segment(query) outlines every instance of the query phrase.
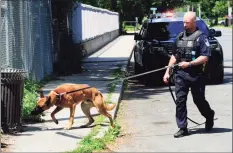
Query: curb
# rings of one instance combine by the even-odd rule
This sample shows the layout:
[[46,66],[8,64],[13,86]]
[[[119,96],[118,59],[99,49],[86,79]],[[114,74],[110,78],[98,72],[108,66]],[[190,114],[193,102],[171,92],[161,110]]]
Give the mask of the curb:
[[[119,104],[122,99],[122,98],[124,91],[124,87],[123,87],[125,80],[121,82],[121,89],[119,97],[117,103],[116,110],[115,108],[113,118],[115,121],[119,107]],[[128,68],[130,63],[130,61],[132,57],[134,48],[133,48],[130,55],[128,60],[127,63],[126,67],[122,67],[121,70],[124,71],[128,72]]]
[[[122,100],[123,95],[124,91],[124,87],[123,87],[125,80],[123,82],[122,80],[120,84],[119,82],[120,86],[120,90],[118,99],[116,103],[116,107],[114,108],[113,112],[111,112],[113,119],[114,120],[116,119],[118,110],[119,110],[120,101]],[[105,132],[106,132],[110,129],[109,125],[108,127],[104,127],[100,129],[98,133],[94,138],[103,138],[105,134]],[[127,64],[126,66],[121,67],[121,70],[124,71],[128,72],[128,67],[130,63],[131,58],[132,58],[134,47],[133,48],[131,51],[131,53],[128,59]],[[107,117],[104,121],[108,121]]]

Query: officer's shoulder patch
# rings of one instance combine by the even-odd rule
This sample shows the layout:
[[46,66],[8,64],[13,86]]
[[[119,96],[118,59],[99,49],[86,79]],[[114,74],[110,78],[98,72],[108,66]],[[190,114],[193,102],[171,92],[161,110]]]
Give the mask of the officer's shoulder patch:
[[204,40],[204,41],[207,47],[208,46],[209,47],[210,46],[209,41],[206,37]]

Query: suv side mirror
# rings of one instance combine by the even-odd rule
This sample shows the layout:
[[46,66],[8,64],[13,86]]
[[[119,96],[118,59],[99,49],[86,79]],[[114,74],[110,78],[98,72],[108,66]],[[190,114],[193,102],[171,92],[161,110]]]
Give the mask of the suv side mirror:
[[134,36],[134,40],[142,40],[142,36],[141,35],[136,33]]
[[223,36],[222,35],[222,34],[220,30],[216,31],[214,36],[217,37]]
[[222,34],[220,30],[211,29],[209,30],[211,35],[211,36],[218,37],[222,36]]

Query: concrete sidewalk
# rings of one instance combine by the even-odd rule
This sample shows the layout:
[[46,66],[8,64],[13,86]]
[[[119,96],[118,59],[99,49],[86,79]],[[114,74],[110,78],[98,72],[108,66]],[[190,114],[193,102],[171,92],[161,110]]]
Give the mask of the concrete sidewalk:
[[[59,152],[70,151],[78,147],[78,143],[82,140],[82,138],[88,135],[92,128],[79,128],[79,126],[84,124],[88,122],[88,120],[83,113],[79,105],[78,104],[76,111],[74,124],[71,130],[62,130],[68,124],[69,114],[70,114],[69,109],[65,109],[55,115],[60,124],[56,125],[51,119],[50,114],[55,108],[52,108],[45,112],[46,116],[42,117],[46,120],[44,123],[32,124],[28,125],[24,128],[24,132],[20,133],[10,138],[13,139],[14,143],[9,149],[10,152]],[[91,86],[95,86],[103,93],[105,100],[108,94],[107,87],[106,83],[112,81],[113,77],[111,75],[114,70],[121,68],[122,70],[126,70],[132,51],[134,44],[133,36],[128,35],[126,36],[120,36],[98,51],[94,54],[85,59],[83,65],[84,71],[80,74],[75,74],[71,76],[59,77],[59,80],[55,80],[50,82],[44,86],[43,90],[46,94],[59,85],[66,83],[70,83],[87,84]],[[112,95],[112,102],[117,103],[121,100],[122,86],[122,82],[118,82],[115,91]],[[91,111],[91,114],[99,115],[94,107]],[[114,117],[116,112],[116,108],[111,113]],[[106,126],[102,127],[107,129],[109,122],[107,119]],[[101,86],[101,84],[105,84],[105,86]]]

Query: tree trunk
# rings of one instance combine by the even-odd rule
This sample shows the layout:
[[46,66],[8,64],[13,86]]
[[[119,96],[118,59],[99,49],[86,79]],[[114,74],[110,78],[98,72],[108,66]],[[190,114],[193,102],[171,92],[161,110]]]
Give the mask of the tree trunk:
[[218,16],[216,16],[215,19],[214,25],[217,25],[218,23]]
[[116,9],[117,1],[115,0],[111,0],[111,7],[113,11],[118,11]]

